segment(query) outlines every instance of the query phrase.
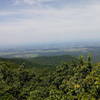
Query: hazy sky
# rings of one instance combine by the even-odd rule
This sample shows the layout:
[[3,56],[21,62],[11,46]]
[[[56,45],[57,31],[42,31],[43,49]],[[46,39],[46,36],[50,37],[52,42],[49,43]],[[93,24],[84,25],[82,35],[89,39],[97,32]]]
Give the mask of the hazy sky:
[[3,45],[11,45],[33,43],[56,42],[54,41],[59,42],[75,40],[91,40],[100,39],[100,0],[0,0],[0,46]]

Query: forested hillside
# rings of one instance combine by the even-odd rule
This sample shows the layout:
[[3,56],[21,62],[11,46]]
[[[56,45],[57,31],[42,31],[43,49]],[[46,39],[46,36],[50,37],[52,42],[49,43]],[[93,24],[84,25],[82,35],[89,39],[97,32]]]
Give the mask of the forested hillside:
[[78,61],[72,61],[72,63],[70,63],[64,62],[63,64],[59,65],[57,65],[56,69],[53,69],[49,67],[44,67],[40,66],[39,68],[33,67],[27,67],[22,61],[22,64],[18,64],[14,61],[3,60],[3,58],[0,62],[0,100],[100,100],[100,63],[95,63],[97,64],[92,63],[91,58],[89,55],[85,60],[83,56],[82,55],[79,59],[78,57]]
[[26,58],[28,59],[22,58],[0,58],[0,61],[13,62],[20,65],[20,64],[24,63],[25,66],[30,67],[56,67],[56,66],[64,63],[65,62],[71,63],[73,61],[77,61],[77,58],[74,57],[69,55],[63,55],[59,56],[43,56],[32,58]]

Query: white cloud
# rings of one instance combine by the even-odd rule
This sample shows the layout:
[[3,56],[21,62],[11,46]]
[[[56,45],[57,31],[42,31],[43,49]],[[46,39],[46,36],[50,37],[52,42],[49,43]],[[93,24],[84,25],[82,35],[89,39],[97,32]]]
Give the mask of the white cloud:
[[35,42],[41,42],[56,41],[64,41],[73,39],[77,39],[77,38],[81,39],[96,38],[100,38],[100,33],[99,35],[100,30],[99,25],[100,27],[100,3],[92,3],[87,6],[86,4],[84,7],[78,7],[80,6],[74,7],[66,7],[59,9],[52,8],[44,9],[45,8],[39,9],[34,8],[32,9],[23,9],[17,10],[15,13],[13,10],[9,11],[0,11],[0,16],[8,16],[8,15],[12,16],[13,19],[14,15],[25,17],[25,16],[28,18],[15,18],[13,21],[8,19],[8,21],[6,22],[1,22],[0,25],[0,42],[3,43],[12,43],[12,41],[14,41],[13,43],[18,43]]
[[23,3],[32,5],[33,4],[37,2],[37,0],[16,0],[16,4],[18,4]]
[[54,1],[54,2],[58,0],[53,1],[55,0],[16,0],[15,3],[15,4],[19,5],[17,4],[29,4],[30,5],[37,4],[37,5],[44,2],[50,2]]

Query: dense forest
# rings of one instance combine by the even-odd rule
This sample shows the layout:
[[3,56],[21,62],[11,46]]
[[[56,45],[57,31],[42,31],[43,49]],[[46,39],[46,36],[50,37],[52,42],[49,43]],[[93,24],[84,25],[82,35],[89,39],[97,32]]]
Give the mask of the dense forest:
[[[93,57],[87,56],[89,57],[85,58],[82,56],[78,57],[80,58],[74,59],[74,57],[70,63],[69,64],[69,60],[65,60],[65,56],[64,58],[64,62],[60,64],[61,63],[59,63],[61,59],[58,56],[56,61],[51,58],[46,58],[41,60],[41,58],[33,60],[31,59],[32,60],[10,59],[0,59],[0,100],[100,100],[100,63],[93,63],[92,58]],[[29,63],[33,61],[35,63]],[[57,57],[53,58],[56,59],[56,58]],[[54,68],[53,66],[54,64]]]

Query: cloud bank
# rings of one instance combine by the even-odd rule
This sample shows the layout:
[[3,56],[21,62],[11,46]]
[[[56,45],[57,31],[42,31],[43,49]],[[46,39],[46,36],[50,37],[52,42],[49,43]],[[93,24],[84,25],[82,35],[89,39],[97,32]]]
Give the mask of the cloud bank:
[[[23,44],[28,43],[55,42],[59,42],[77,40],[86,40],[93,39],[91,40],[99,39],[100,37],[100,27],[99,29],[100,23],[100,2],[96,0],[94,1],[96,2],[92,1],[93,0],[81,4],[81,6],[79,2],[76,3],[78,4],[71,2],[73,3],[66,2],[62,8],[62,6],[59,8],[55,6],[56,7],[53,7],[50,5],[47,7],[43,7],[43,5],[45,6],[45,2],[55,2],[52,0],[16,0],[16,9],[4,10],[0,10],[0,44]],[[23,6],[19,8],[18,5],[23,4],[23,3],[26,4],[31,5],[43,3],[42,6],[42,7],[36,7],[32,6],[30,7],[26,5]],[[56,3],[58,1],[56,0],[55,0]],[[76,1],[81,1],[82,0],[78,0]],[[71,6],[74,5],[76,6]]]

